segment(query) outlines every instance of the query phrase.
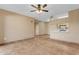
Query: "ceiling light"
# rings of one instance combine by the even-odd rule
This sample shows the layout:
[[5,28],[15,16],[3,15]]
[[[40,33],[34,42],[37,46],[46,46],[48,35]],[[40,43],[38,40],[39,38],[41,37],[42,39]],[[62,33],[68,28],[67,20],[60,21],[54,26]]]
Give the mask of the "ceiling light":
[[39,14],[42,13],[42,10],[38,11],[39,10],[35,11]]

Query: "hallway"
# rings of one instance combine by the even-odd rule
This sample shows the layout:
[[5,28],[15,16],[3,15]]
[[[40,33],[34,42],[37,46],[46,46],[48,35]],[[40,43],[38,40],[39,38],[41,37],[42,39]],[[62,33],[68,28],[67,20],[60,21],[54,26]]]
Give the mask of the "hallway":
[[63,55],[67,54],[68,55],[79,54],[79,45],[78,44],[70,43],[63,42],[50,39],[49,39],[48,35],[43,35],[45,36],[39,36],[31,39],[20,41],[19,41],[12,43],[1,46],[0,47],[0,54],[3,55]]

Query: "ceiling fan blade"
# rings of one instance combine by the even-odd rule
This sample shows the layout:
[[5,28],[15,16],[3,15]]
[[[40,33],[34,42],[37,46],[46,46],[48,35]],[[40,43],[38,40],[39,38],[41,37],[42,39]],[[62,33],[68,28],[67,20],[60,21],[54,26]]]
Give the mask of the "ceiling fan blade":
[[48,5],[46,4],[44,4],[43,7],[44,8]]
[[32,10],[29,12],[35,12],[37,10]]
[[43,10],[41,11],[48,12],[48,10],[47,10]]
[[37,9],[38,9],[36,6],[32,5],[31,6],[33,7]]

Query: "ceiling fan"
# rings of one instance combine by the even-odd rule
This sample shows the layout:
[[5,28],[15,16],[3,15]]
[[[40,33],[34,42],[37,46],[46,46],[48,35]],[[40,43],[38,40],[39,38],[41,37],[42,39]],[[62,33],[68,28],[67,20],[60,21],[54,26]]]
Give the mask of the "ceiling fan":
[[36,11],[40,13],[41,12],[47,12],[49,11],[43,8],[47,7],[47,4],[41,5],[42,4],[37,4],[37,6],[34,5],[30,5],[36,9],[37,10],[32,10],[29,12],[35,12]]

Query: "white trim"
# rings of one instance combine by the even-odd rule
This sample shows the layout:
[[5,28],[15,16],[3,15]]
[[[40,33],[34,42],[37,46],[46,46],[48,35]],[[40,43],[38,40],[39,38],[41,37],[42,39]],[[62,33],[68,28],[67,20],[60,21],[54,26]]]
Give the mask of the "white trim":
[[69,16],[67,15],[63,16],[57,17],[57,19],[65,18]]

